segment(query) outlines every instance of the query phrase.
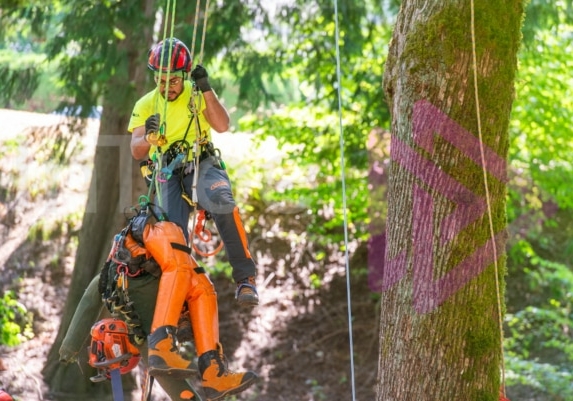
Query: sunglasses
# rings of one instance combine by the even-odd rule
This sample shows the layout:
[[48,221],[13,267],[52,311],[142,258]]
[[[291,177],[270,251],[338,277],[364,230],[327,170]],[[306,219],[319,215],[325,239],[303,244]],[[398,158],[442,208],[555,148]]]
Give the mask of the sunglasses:
[[164,87],[166,84],[167,83],[169,87],[174,87],[180,84],[182,80],[180,77],[172,78],[167,82],[165,81],[167,80],[160,80],[158,76],[154,77],[155,81],[156,84],[160,84],[159,85]]

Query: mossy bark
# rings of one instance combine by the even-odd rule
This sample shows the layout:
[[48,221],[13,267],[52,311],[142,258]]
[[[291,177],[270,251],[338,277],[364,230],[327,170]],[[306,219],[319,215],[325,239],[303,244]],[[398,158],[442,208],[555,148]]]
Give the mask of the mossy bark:
[[[472,2],[459,0],[424,1],[420,0],[405,0],[400,11],[389,52],[384,79],[384,88],[392,114],[391,164],[389,181],[386,255],[383,264],[384,273],[380,328],[380,351],[377,400],[455,400],[498,401],[502,375],[502,341],[500,317],[503,313],[505,260],[503,254],[505,239],[505,163],[509,144],[508,131],[524,8],[523,0],[500,1],[474,0],[475,41],[472,40]],[[477,90],[474,84],[474,48],[476,56]]]

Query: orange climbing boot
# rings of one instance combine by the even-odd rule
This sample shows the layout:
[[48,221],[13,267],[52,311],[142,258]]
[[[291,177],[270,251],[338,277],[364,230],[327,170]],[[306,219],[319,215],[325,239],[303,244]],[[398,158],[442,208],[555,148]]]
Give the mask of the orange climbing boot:
[[208,351],[200,356],[198,365],[204,391],[208,401],[214,401],[230,395],[242,392],[255,382],[258,377],[255,373],[250,371],[244,372],[232,372],[228,370],[226,361],[222,351],[222,347],[219,343],[216,350]]
[[149,374],[152,376],[170,376],[176,378],[184,378],[193,377],[197,372],[197,368],[195,364],[183,358],[178,351],[175,334],[177,328],[173,326],[164,326],[155,330],[148,338],[148,354]]
[[240,306],[249,307],[257,306],[259,303],[259,299],[256,287],[255,277],[251,276],[242,280],[237,283],[237,288],[235,297],[237,301]]
[[198,265],[186,250],[186,242],[182,230],[172,222],[160,222],[153,225],[146,226],[144,230],[144,242],[146,248],[161,267],[162,273],[159,284],[155,309],[148,344],[149,353],[148,362],[150,375],[155,376],[169,375],[178,378],[193,377],[197,370],[193,363],[183,358],[179,352],[176,341],[177,327],[183,306],[189,294],[193,269]]

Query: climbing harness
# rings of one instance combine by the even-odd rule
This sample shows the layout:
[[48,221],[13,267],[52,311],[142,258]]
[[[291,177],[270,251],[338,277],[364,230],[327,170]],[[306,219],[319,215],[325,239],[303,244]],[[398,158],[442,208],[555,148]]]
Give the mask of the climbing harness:
[[[157,181],[162,182],[172,178],[173,175],[177,175],[180,181],[181,187],[181,196],[189,205],[196,208],[197,204],[186,192],[183,186],[183,179],[185,175],[195,170],[195,175],[198,175],[197,167],[195,162],[185,162],[189,147],[189,145],[184,139],[173,144],[164,154],[164,166],[159,173]],[[211,252],[202,251],[195,240],[207,243],[211,242],[213,237],[212,233],[206,226],[206,222],[211,220],[211,215],[203,210],[199,210],[194,214],[193,223],[193,229],[191,241],[193,251],[197,254],[203,257],[208,257],[213,256],[222,250],[223,246],[222,240]],[[221,157],[220,150],[214,147],[211,141],[203,144],[203,150],[199,158],[199,163],[206,159],[210,158],[215,167],[224,170],[226,169],[226,165]],[[149,159],[140,163],[141,172],[149,188],[153,187],[157,170],[156,163]],[[149,198],[144,196],[141,201],[142,211],[146,210],[149,205]],[[158,220],[166,220],[166,214],[162,213],[162,217],[156,219]],[[136,216],[136,220],[140,217]]]
[[160,170],[160,175],[158,179],[159,181],[164,182],[168,180],[172,177],[174,173],[181,169],[185,164],[190,145],[186,142],[185,138],[172,144],[164,154],[165,167]]
[[495,231],[493,225],[493,221],[491,203],[486,165],[486,163],[481,126],[480,106],[479,99],[477,64],[476,48],[474,0],[471,0],[471,29],[473,79],[476,107],[476,113],[480,152],[487,209],[490,235],[490,239],[494,245],[492,248],[497,301],[498,317],[498,325],[500,334],[501,362],[501,378],[500,401],[510,401],[506,398],[505,381],[505,374],[504,341],[501,294],[499,279],[499,271],[497,250],[495,245],[496,241]]
[[128,225],[118,234],[114,238],[109,256],[104,265],[100,274],[100,280],[98,288],[105,306],[113,316],[120,316],[123,318],[130,329],[131,339],[135,344],[140,345],[144,343],[146,336],[142,328],[140,319],[129,296],[128,287],[128,279],[137,277],[146,274],[158,275],[160,271],[159,266],[152,260],[147,260],[143,254],[133,259],[129,250],[125,248],[125,239],[130,231],[135,219],[134,217]]

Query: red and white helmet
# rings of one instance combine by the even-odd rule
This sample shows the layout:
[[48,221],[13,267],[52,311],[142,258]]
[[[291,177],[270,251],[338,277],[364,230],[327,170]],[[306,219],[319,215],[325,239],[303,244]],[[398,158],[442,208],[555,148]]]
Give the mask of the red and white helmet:
[[148,57],[148,68],[156,72],[176,72],[181,71],[186,73],[190,71],[192,66],[192,61],[190,52],[186,45],[183,42],[176,38],[169,38],[156,44],[149,50]]

